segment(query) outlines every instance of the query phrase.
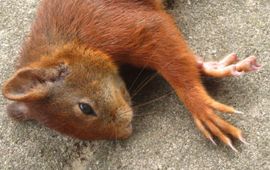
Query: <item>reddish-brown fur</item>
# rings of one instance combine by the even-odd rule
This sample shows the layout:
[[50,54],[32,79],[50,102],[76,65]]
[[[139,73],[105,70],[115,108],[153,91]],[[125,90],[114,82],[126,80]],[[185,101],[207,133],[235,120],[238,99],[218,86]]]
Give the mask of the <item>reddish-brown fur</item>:
[[[118,86],[118,82],[123,83],[118,76],[116,64],[129,64],[139,67],[148,67],[157,71],[169,82],[185,105],[192,114],[198,127],[206,137],[212,140],[212,135],[216,136],[225,143],[231,145],[230,139],[224,133],[240,139],[242,132],[214,114],[213,109],[225,112],[236,112],[233,108],[217,102],[208,95],[203,86],[200,79],[200,71],[196,58],[183,39],[173,20],[164,10],[159,0],[43,0],[40,6],[29,37],[23,45],[17,73],[5,85],[3,92],[6,97],[17,102],[8,107],[10,115],[22,119],[35,119],[54,129],[66,134],[84,139],[96,139],[125,138],[131,133],[130,124],[132,114],[125,88],[122,84]],[[98,101],[99,106],[93,106],[103,118],[93,123],[95,118],[84,115],[73,109],[74,105],[70,105],[70,99],[79,96],[83,98],[85,93],[86,97],[91,96],[91,101]],[[108,87],[118,92],[108,92],[108,96],[103,96],[103,87],[109,82],[118,80]],[[123,114],[130,114],[120,119],[120,123],[116,123],[115,119],[119,120],[114,110],[121,106]],[[105,123],[106,116],[111,118]],[[55,84],[60,84],[60,88],[56,88]],[[102,80],[109,75],[110,79]],[[15,107],[24,109],[11,109]],[[24,86],[21,84],[30,84]],[[97,97],[93,99],[92,95]]]

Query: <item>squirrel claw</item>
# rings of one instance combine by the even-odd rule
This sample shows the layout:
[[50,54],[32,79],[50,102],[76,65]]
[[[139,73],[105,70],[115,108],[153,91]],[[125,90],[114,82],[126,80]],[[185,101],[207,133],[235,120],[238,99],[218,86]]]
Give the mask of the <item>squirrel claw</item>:
[[227,145],[235,152],[238,153],[239,152],[233,145],[231,141],[229,141]]
[[217,145],[215,141],[214,141],[212,137],[210,137],[209,139],[216,147]]
[[262,68],[262,66],[260,65],[252,65],[251,68],[252,71],[256,71]]
[[237,114],[244,114],[244,112],[236,110],[235,111],[234,113]]
[[244,144],[248,145],[250,143],[246,142],[246,140],[242,137],[244,136],[240,136],[238,139]]

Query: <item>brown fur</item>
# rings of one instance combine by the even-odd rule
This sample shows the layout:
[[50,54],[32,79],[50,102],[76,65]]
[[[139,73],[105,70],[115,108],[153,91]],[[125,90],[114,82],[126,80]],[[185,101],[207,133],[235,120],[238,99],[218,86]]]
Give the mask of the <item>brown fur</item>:
[[[202,85],[195,57],[183,39],[173,20],[164,10],[159,0],[43,0],[40,6],[29,37],[23,45],[17,73],[7,82],[3,89],[3,94],[8,98],[16,101],[17,105],[27,109],[13,109],[10,114],[21,118],[20,114],[26,115],[22,118],[30,118],[38,120],[46,125],[63,133],[84,139],[98,139],[125,138],[131,134],[130,122],[132,117],[129,99],[122,81],[118,74],[116,65],[124,63],[140,67],[148,67],[156,70],[169,82],[185,105],[192,114],[200,130],[210,139],[212,134],[218,137],[227,144],[231,141],[222,133],[228,133],[238,138],[241,136],[241,131],[216,116],[212,109],[228,112],[235,112],[233,108],[217,102],[209,96]],[[82,100],[89,102],[97,113],[97,117],[85,115],[78,110],[77,103]],[[204,127],[208,128],[211,134],[204,131]],[[26,74],[27,69],[27,76],[17,76]]]

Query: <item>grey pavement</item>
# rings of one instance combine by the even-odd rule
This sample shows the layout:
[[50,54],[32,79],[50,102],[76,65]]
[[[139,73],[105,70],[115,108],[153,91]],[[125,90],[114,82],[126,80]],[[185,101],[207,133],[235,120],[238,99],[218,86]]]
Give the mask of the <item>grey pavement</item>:
[[[178,25],[192,48],[198,55],[202,56],[207,60],[217,60],[232,52],[237,52],[241,59],[250,55],[257,55],[258,59],[264,66],[261,71],[237,78],[215,79],[203,79],[210,94],[216,99],[224,103],[231,105],[244,112],[244,114],[234,115],[219,114],[243,130],[249,145],[243,145],[236,141],[235,144],[240,153],[235,153],[227,147],[218,142],[218,146],[214,146],[201,135],[195,127],[190,114],[174,94],[148,105],[136,109],[133,123],[134,127],[134,134],[126,141],[82,141],[63,136],[34,122],[19,123],[11,120],[4,111],[8,101],[1,96],[0,101],[0,169],[125,169],[222,169],[270,169],[270,75],[270,0],[228,0],[224,1],[216,0],[175,0],[171,1],[169,11],[175,18]],[[12,74],[21,43],[29,31],[31,22],[34,16],[38,2],[38,0],[0,0],[0,84]],[[135,103],[142,103],[162,95],[171,89],[162,78],[158,77],[146,86],[135,99]]]

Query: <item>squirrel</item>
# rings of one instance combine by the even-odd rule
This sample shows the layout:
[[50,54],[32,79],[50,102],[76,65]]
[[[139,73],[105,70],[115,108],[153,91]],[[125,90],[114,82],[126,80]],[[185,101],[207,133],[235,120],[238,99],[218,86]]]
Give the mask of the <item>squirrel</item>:
[[17,120],[35,120],[50,128],[70,136],[85,140],[110,139],[126,139],[131,135],[133,111],[131,105],[131,100],[124,82],[120,76],[118,69],[121,64],[129,64],[138,67],[145,67],[155,70],[169,83],[185,106],[192,114],[195,124],[205,137],[215,144],[213,137],[216,137],[235,151],[231,138],[235,138],[245,143],[241,130],[227,122],[214,113],[215,110],[230,113],[241,113],[232,107],[223,104],[210,97],[201,82],[201,75],[221,78],[229,76],[238,76],[251,71],[256,71],[261,67],[256,61],[256,57],[251,56],[239,62],[236,54],[231,54],[217,62],[205,62],[191,51],[171,16],[166,12],[165,8],[160,0],[41,0],[39,7],[29,35],[23,43],[16,72],[3,85],[2,93],[7,99],[15,101],[6,107],[8,115]]

